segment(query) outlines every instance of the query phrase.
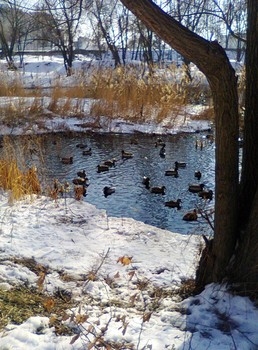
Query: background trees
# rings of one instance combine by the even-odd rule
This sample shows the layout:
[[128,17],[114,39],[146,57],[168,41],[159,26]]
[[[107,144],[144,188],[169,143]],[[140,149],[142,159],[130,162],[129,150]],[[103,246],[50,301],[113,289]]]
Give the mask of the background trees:
[[[0,4],[0,41],[2,49],[2,52],[8,64],[9,69],[16,69],[13,59],[14,53],[18,51],[21,53],[26,46],[29,33],[33,31],[33,19],[31,15],[26,6],[26,2],[21,0],[2,0]],[[22,63],[22,54],[21,59],[20,63]]]
[[[158,37],[155,33],[129,12],[127,8],[118,0],[107,1],[103,0],[38,0],[36,9],[35,1],[26,3],[20,0],[1,0],[0,5],[0,25],[2,50],[6,55],[7,62],[11,62],[11,57],[17,52],[21,53],[24,49],[53,49],[60,52],[64,59],[64,63],[67,73],[70,74],[75,49],[84,49],[99,50],[99,57],[106,57],[102,53],[109,50],[113,58],[115,66],[126,63],[129,59],[141,60],[150,66],[155,62],[161,62],[168,59],[178,62],[177,57],[165,41]],[[188,0],[168,2],[164,0],[159,0],[159,6],[189,29],[209,40],[217,39],[222,46],[230,50],[234,39],[237,47],[237,59],[241,60],[245,46],[246,16],[246,6],[243,0],[230,1],[204,0]]]
[[54,47],[58,48],[64,59],[64,65],[68,76],[71,75],[74,56],[74,45],[75,37],[77,33],[79,24],[81,19],[83,0],[44,0],[41,6],[37,10],[37,18],[40,29],[38,32],[37,39],[51,43]]

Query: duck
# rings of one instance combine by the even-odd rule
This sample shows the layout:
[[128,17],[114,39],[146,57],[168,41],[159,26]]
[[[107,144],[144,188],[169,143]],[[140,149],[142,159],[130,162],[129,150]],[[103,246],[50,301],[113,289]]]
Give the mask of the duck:
[[65,157],[61,158],[61,162],[64,164],[72,164],[73,162],[73,157],[72,156],[70,157]]
[[80,185],[87,186],[90,184],[87,184],[88,178],[76,178],[72,180],[72,181],[74,185]]
[[132,138],[130,142],[131,145],[138,145],[138,143],[139,143],[137,138]]
[[84,155],[92,155],[92,149],[90,148],[87,150],[85,150],[81,153]]
[[165,171],[165,176],[172,176],[177,177],[179,176],[178,171],[178,169],[176,168],[172,169],[169,169]]
[[200,191],[198,194],[198,196],[206,200],[212,200],[213,196],[213,191],[211,190],[207,191]]
[[160,138],[159,137],[155,143],[155,147],[161,146],[165,146],[165,142]]
[[84,186],[76,185],[75,187],[74,185],[74,190],[75,198],[76,200],[80,200],[82,196],[85,197],[86,197],[87,193],[87,188]]
[[87,145],[82,143],[80,143],[75,146],[78,148],[83,149],[87,148]]
[[202,175],[200,171],[195,171],[194,175],[199,181],[201,179]]
[[188,190],[193,193],[197,193],[201,191],[203,191],[203,189],[205,185],[203,184],[193,184],[189,185],[189,186]]
[[128,159],[133,157],[133,153],[127,152],[123,150],[121,151],[122,157],[122,159]]
[[195,208],[194,210],[187,213],[183,216],[183,220],[188,221],[196,221],[198,218],[197,211]]
[[159,154],[161,157],[165,157],[166,153],[165,145],[163,145],[160,150],[159,153]]
[[146,176],[144,176],[142,180],[142,185],[143,183],[148,190],[150,187],[150,178]]
[[82,178],[86,178],[86,174],[85,170],[81,170],[83,171],[78,171],[77,174],[77,176]]
[[115,188],[113,187],[105,186],[103,189],[104,196],[106,197],[114,193],[115,193]]
[[181,162],[175,161],[175,167],[178,168],[185,168],[186,166],[186,162]]
[[151,193],[160,194],[165,194],[165,190],[166,188],[163,184],[163,186],[152,187],[151,189]]
[[97,167],[97,171],[98,173],[102,172],[109,171],[109,166],[104,164],[99,164]]
[[103,162],[103,164],[109,166],[109,167],[114,166],[116,165],[116,161],[117,161],[114,157],[113,159],[107,160]]
[[177,208],[178,210],[181,209],[181,201],[182,203],[181,199],[177,199],[176,201],[170,200],[171,201],[166,201],[165,204],[165,206],[172,208]]

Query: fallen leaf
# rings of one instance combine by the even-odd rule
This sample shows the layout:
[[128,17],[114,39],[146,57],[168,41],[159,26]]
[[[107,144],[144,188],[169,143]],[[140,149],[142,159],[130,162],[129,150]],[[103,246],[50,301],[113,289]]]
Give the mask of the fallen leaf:
[[119,272],[117,272],[114,276],[114,278],[119,278],[120,276]]
[[85,322],[86,322],[87,318],[88,320],[88,315],[84,314],[84,315],[79,314],[77,315],[76,316],[75,321],[77,324],[81,324]]
[[135,271],[130,271],[128,274],[130,278],[128,279],[131,281],[135,274]]
[[143,317],[143,322],[148,322],[149,321],[152,314],[151,312],[148,312],[144,314]]
[[117,261],[118,263],[119,261],[122,265],[126,266],[124,265],[128,265],[132,263],[132,255],[131,257],[127,256],[121,256],[123,257],[119,257]]
[[75,335],[70,342],[71,345],[75,343],[76,340],[80,337],[80,333],[79,333]]
[[39,277],[37,283],[37,284],[39,291],[42,291],[43,289],[43,285],[45,280],[46,274],[47,273],[42,271],[39,273]]
[[48,298],[43,304],[44,308],[49,312],[51,312],[51,311],[53,308],[55,304],[54,299],[50,298]]

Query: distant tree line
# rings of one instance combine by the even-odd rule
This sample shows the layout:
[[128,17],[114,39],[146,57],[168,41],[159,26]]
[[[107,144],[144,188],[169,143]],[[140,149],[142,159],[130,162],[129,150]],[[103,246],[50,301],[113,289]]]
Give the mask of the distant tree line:
[[[16,69],[14,62],[14,55],[19,54],[21,66],[23,62],[23,57],[26,50],[34,48],[39,50],[50,49],[56,50],[62,55],[67,74],[71,74],[76,49],[86,49],[98,51],[100,59],[107,50],[111,53],[115,67],[122,64],[126,64],[129,60],[141,60],[151,67],[155,61],[161,62],[169,58],[166,54],[171,48],[152,31],[145,26],[141,20],[136,17],[118,0],[40,0],[32,5],[31,1],[17,0],[0,0],[0,42],[2,55],[6,60],[10,69]],[[232,39],[234,39],[234,48],[237,52],[237,60],[241,59],[245,50],[246,34],[246,1],[242,0],[227,1],[209,0],[180,0],[172,1],[160,0],[155,2],[167,13],[173,16],[180,23],[210,41],[218,40],[225,49],[232,49]],[[184,63],[188,65],[189,61],[183,56]]]

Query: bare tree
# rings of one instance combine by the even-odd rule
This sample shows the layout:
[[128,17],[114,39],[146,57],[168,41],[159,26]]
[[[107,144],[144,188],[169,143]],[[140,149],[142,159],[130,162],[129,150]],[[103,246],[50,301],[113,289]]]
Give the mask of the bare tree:
[[199,287],[211,282],[220,282],[226,277],[245,284],[245,290],[257,292],[258,288],[258,222],[257,218],[258,210],[258,100],[256,97],[258,90],[258,62],[257,58],[258,44],[258,0],[247,0],[248,20],[246,66],[247,73],[246,78],[246,106],[242,173],[239,197],[238,150],[238,132],[239,126],[237,84],[237,77],[223,49],[216,41],[210,42],[185,27],[165,12],[150,0],[120,0],[126,6],[150,28],[185,57],[194,63],[206,76],[212,91],[216,124],[216,143],[215,214],[214,239],[208,243],[203,253],[197,276],[197,281]]
[[74,44],[82,14],[83,0],[43,0],[43,4],[38,10],[38,22],[40,29],[38,32],[38,40],[49,42],[60,51],[63,57],[65,69],[68,76],[72,74],[72,67],[74,59]]
[[226,28],[226,38],[225,47],[229,49],[229,41],[230,37],[235,39],[237,43],[237,55],[236,57],[239,62],[242,57],[243,53],[245,49],[246,39],[246,17],[247,5],[246,1],[240,0],[219,2],[218,0],[212,0],[215,5],[215,11],[213,11],[213,15],[220,19],[224,24]]
[[117,45],[119,37],[119,32],[114,24],[118,17],[117,14],[117,0],[111,1],[99,0],[95,0],[91,9],[91,15],[95,18],[96,22],[95,22],[99,29],[99,31],[94,30],[94,31],[102,34],[102,37],[105,41],[107,46],[111,53],[114,60],[115,67],[121,64],[121,60],[119,54],[118,46]]
[[2,46],[2,50],[8,64],[8,69],[16,69],[13,59],[15,52],[21,50],[21,44],[24,51],[28,36],[33,30],[33,19],[30,13],[28,8],[25,7],[25,2],[21,0],[2,0],[0,6],[0,41]]

